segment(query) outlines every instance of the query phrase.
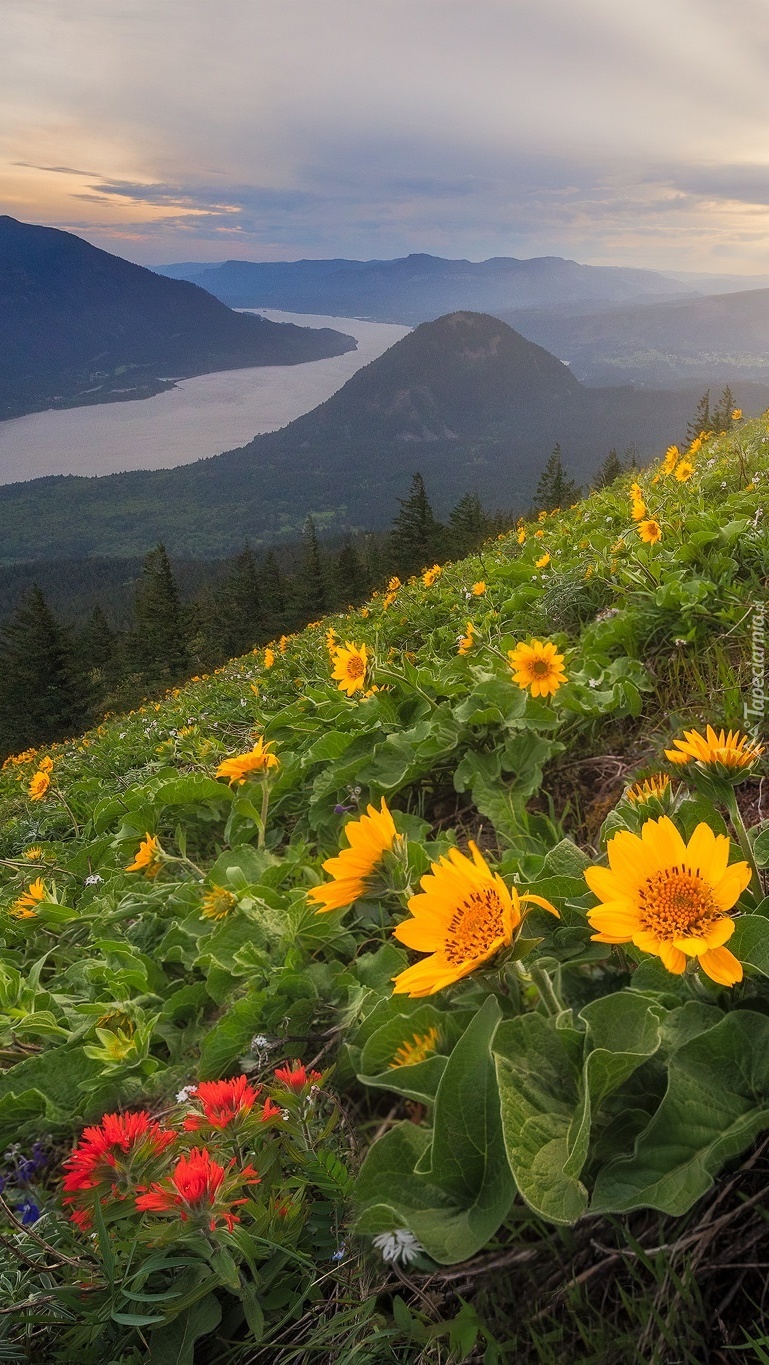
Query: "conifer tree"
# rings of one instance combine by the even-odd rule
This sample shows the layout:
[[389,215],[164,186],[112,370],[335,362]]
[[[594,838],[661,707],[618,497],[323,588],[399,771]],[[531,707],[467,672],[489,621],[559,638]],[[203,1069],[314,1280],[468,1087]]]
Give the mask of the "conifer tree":
[[624,473],[624,466],[618,455],[616,448],[612,448],[606,456],[597,473],[593,485],[594,489],[598,490],[608,486]]
[[390,536],[389,550],[392,569],[403,578],[418,573],[420,569],[432,563],[440,551],[440,536],[442,529],[434,516],[427,494],[423,478],[419,472],[413,475],[409,496],[405,499],[398,499],[401,509],[394,520]]
[[729,384],[724,389],[718,403],[710,415],[712,424],[710,430],[716,433],[722,433],[730,431],[733,425],[733,419],[732,415],[735,409],[735,400]]
[[712,419],[710,408],[710,391],[709,389],[700,397],[694,417],[687,425],[686,441],[687,445],[705,432],[713,430]]
[[165,548],[161,543],[146,556],[143,564],[142,577],[137,587],[134,609],[134,628],[131,634],[129,652],[133,666],[147,685],[154,687],[169,683],[183,676],[188,667],[189,657],[184,627],[183,615],[177,588]]
[[264,629],[259,576],[256,558],[250,546],[246,544],[242,552],[233,558],[226,580],[214,591],[212,601],[213,615],[209,619],[207,635],[218,656],[225,659],[238,656],[252,648],[261,637]]
[[448,550],[452,558],[460,558],[469,554],[480,545],[489,533],[489,522],[476,493],[466,493],[451,511],[448,520]]
[[338,554],[334,570],[334,575],[338,605],[344,606],[361,602],[370,589],[367,572],[354,545],[348,540],[344,544]]
[[560,508],[567,508],[579,498],[581,490],[574,481],[568,478],[563,466],[560,444],[557,442],[542,472],[536,491],[533,505],[535,511],[545,511],[550,512]]
[[305,523],[303,535],[302,558],[295,578],[294,592],[297,611],[304,622],[320,618],[328,608],[329,596],[325,563],[318,540],[313,518],[308,516]]
[[121,671],[120,642],[117,634],[110,626],[101,607],[96,605],[80,631],[76,634],[74,642],[74,659],[82,680],[84,699],[88,701],[91,711],[98,708],[116,682]]
[[283,632],[286,618],[287,602],[287,588],[285,579],[274,551],[268,550],[261,563],[260,570],[261,608],[265,634],[269,637]]
[[88,713],[88,703],[74,659],[68,632],[60,626],[47,604],[39,587],[35,583],[0,634],[0,748],[4,755],[60,740],[82,729]]

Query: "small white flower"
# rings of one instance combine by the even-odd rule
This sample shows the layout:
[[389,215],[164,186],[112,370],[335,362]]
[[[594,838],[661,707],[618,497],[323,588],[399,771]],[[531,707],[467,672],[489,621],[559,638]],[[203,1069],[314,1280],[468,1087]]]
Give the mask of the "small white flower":
[[595,689],[599,687],[600,683],[599,679],[589,679],[588,684],[590,688]]
[[343,1260],[346,1254],[346,1247],[343,1242],[338,1249],[332,1254],[330,1258],[332,1262],[339,1262]]
[[379,1234],[373,1238],[373,1244],[380,1252],[385,1262],[401,1263],[407,1265],[425,1250],[411,1232],[407,1229],[398,1229],[392,1232]]
[[254,1050],[263,1050],[271,1048],[274,1045],[266,1035],[258,1034],[251,1039],[251,1048]]
[[197,1086],[193,1085],[184,1086],[177,1094],[176,1099],[177,1103],[186,1103],[190,1096],[197,1093]]
[[245,707],[247,703],[245,698],[241,698],[240,703],[241,707]]
[[103,878],[98,874],[94,873],[85,878],[85,882],[84,883],[86,886],[97,885],[103,882]]
[[727,481],[722,481],[720,487],[721,485],[721,489],[726,489],[727,485]]
[[283,1121],[289,1121],[291,1116],[289,1110],[283,1109],[281,1112],[281,1117]]
[[118,736],[120,740],[124,739],[126,736],[126,732],[120,732]]

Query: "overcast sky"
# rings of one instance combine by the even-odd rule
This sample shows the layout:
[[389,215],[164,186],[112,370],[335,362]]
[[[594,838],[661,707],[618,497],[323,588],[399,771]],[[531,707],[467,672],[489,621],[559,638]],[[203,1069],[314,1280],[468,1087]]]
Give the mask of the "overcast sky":
[[79,233],[97,245],[143,263],[340,256],[391,258],[419,250],[454,257],[562,255],[585,262],[718,272],[769,273],[769,0],[371,0],[0,0],[0,212]]

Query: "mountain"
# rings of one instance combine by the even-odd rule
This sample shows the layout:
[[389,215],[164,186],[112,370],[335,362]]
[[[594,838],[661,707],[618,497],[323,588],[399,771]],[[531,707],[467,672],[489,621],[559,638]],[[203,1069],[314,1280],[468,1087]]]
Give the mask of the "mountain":
[[615,267],[591,267],[553,256],[523,260],[499,256],[479,263],[462,260],[450,260],[426,254],[412,254],[402,259],[362,261],[338,259],[263,263],[232,260],[203,270],[197,262],[155,267],[161,273],[174,278],[193,280],[232,307],[271,307],[290,311],[341,316],[364,316],[379,320],[416,324],[459,309],[499,314],[500,310],[566,306],[630,300],[642,297],[667,297],[691,293],[691,286],[649,270]]
[[339,354],[355,348],[356,340],[330,329],[305,329],[234,312],[195,284],[169,279],[94,247],[72,234],[0,216],[0,419],[46,408],[145,396],[169,385],[168,375],[178,378],[219,370],[254,366],[291,364]]
[[626,384],[630,382],[662,386],[698,382],[700,386],[744,380],[769,381],[769,289],[763,288],[694,298],[618,305],[591,312],[556,313],[550,310],[503,310],[503,318],[529,338],[567,361],[579,379],[589,384]]
[[[416,469],[423,473],[437,513],[444,516],[466,491],[476,491],[487,507],[524,510],[529,504],[543,466],[556,442],[562,445],[565,462],[579,482],[589,482],[612,445],[623,451],[632,444],[640,457],[650,456],[681,436],[696,406],[699,391],[664,393],[624,388],[587,389],[559,361],[491,315],[459,312],[420,326],[349,380],[330,400],[277,432],[261,435],[240,449],[171,470],[141,471],[95,478],[60,476],[0,487],[0,514],[4,528],[0,559],[8,563],[38,558],[141,554],[161,540],[175,556],[216,556],[238,550],[247,536],[255,543],[295,536],[310,512],[320,528],[380,527],[389,525]],[[747,413],[761,411],[769,402],[769,387],[741,386],[734,397]]]

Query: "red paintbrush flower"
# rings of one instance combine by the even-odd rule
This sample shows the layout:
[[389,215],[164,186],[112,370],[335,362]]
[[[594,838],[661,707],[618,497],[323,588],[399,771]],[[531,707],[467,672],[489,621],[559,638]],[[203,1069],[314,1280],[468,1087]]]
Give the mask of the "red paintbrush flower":
[[271,1118],[280,1117],[283,1112],[279,1106],[274,1103],[270,1097],[265,1099],[261,1112],[261,1121],[267,1123]]
[[231,1080],[200,1082],[195,1093],[195,1101],[202,1105],[203,1114],[193,1113],[186,1116],[183,1125],[186,1131],[195,1131],[207,1124],[216,1129],[223,1129],[237,1119],[250,1113],[259,1093],[259,1089],[252,1088],[245,1074]]
[[274,1073],[275,1077],[281,1084],[298,1093],[302,1091],[308,1084],[318,1084],[322,1079],[322,1073],[313,1070],[308,1074],[304,1065],[295,1059],[291,1064],[275,1069]]
[[166,1182],[154,1182],[151,1187],[136,1197],[136,1208],[141,1212],[168,1213],[187,1221],[191,1218],[204,1219],[209,1230],[214,1231],[220,1219],[230,1233],[239,1218],[231,1210],[248,1201],[246,1196],[235,1199],[231,1197],[242,1185],[258,1183],[262,1178],[250,1165],[234,1171],[234,1158],[226,1168],[214,1160],[206,1149],[193,1149],[188,1156],[181,1156]]
[[100,1124],[85,1129],[76,1148],[63,1164],[65,1171],[63,1186],[66,1196],[63,1203],[70,1206],[70,1217],[83,1230],[91,1225],[90,1210],[95,1199],[110,1196],[119,1200],[134,1192],[139,1181],[160,1173],[159,1163],[177,1135],[163,1128],[145,1111],[134,1113],[104,1115]]

